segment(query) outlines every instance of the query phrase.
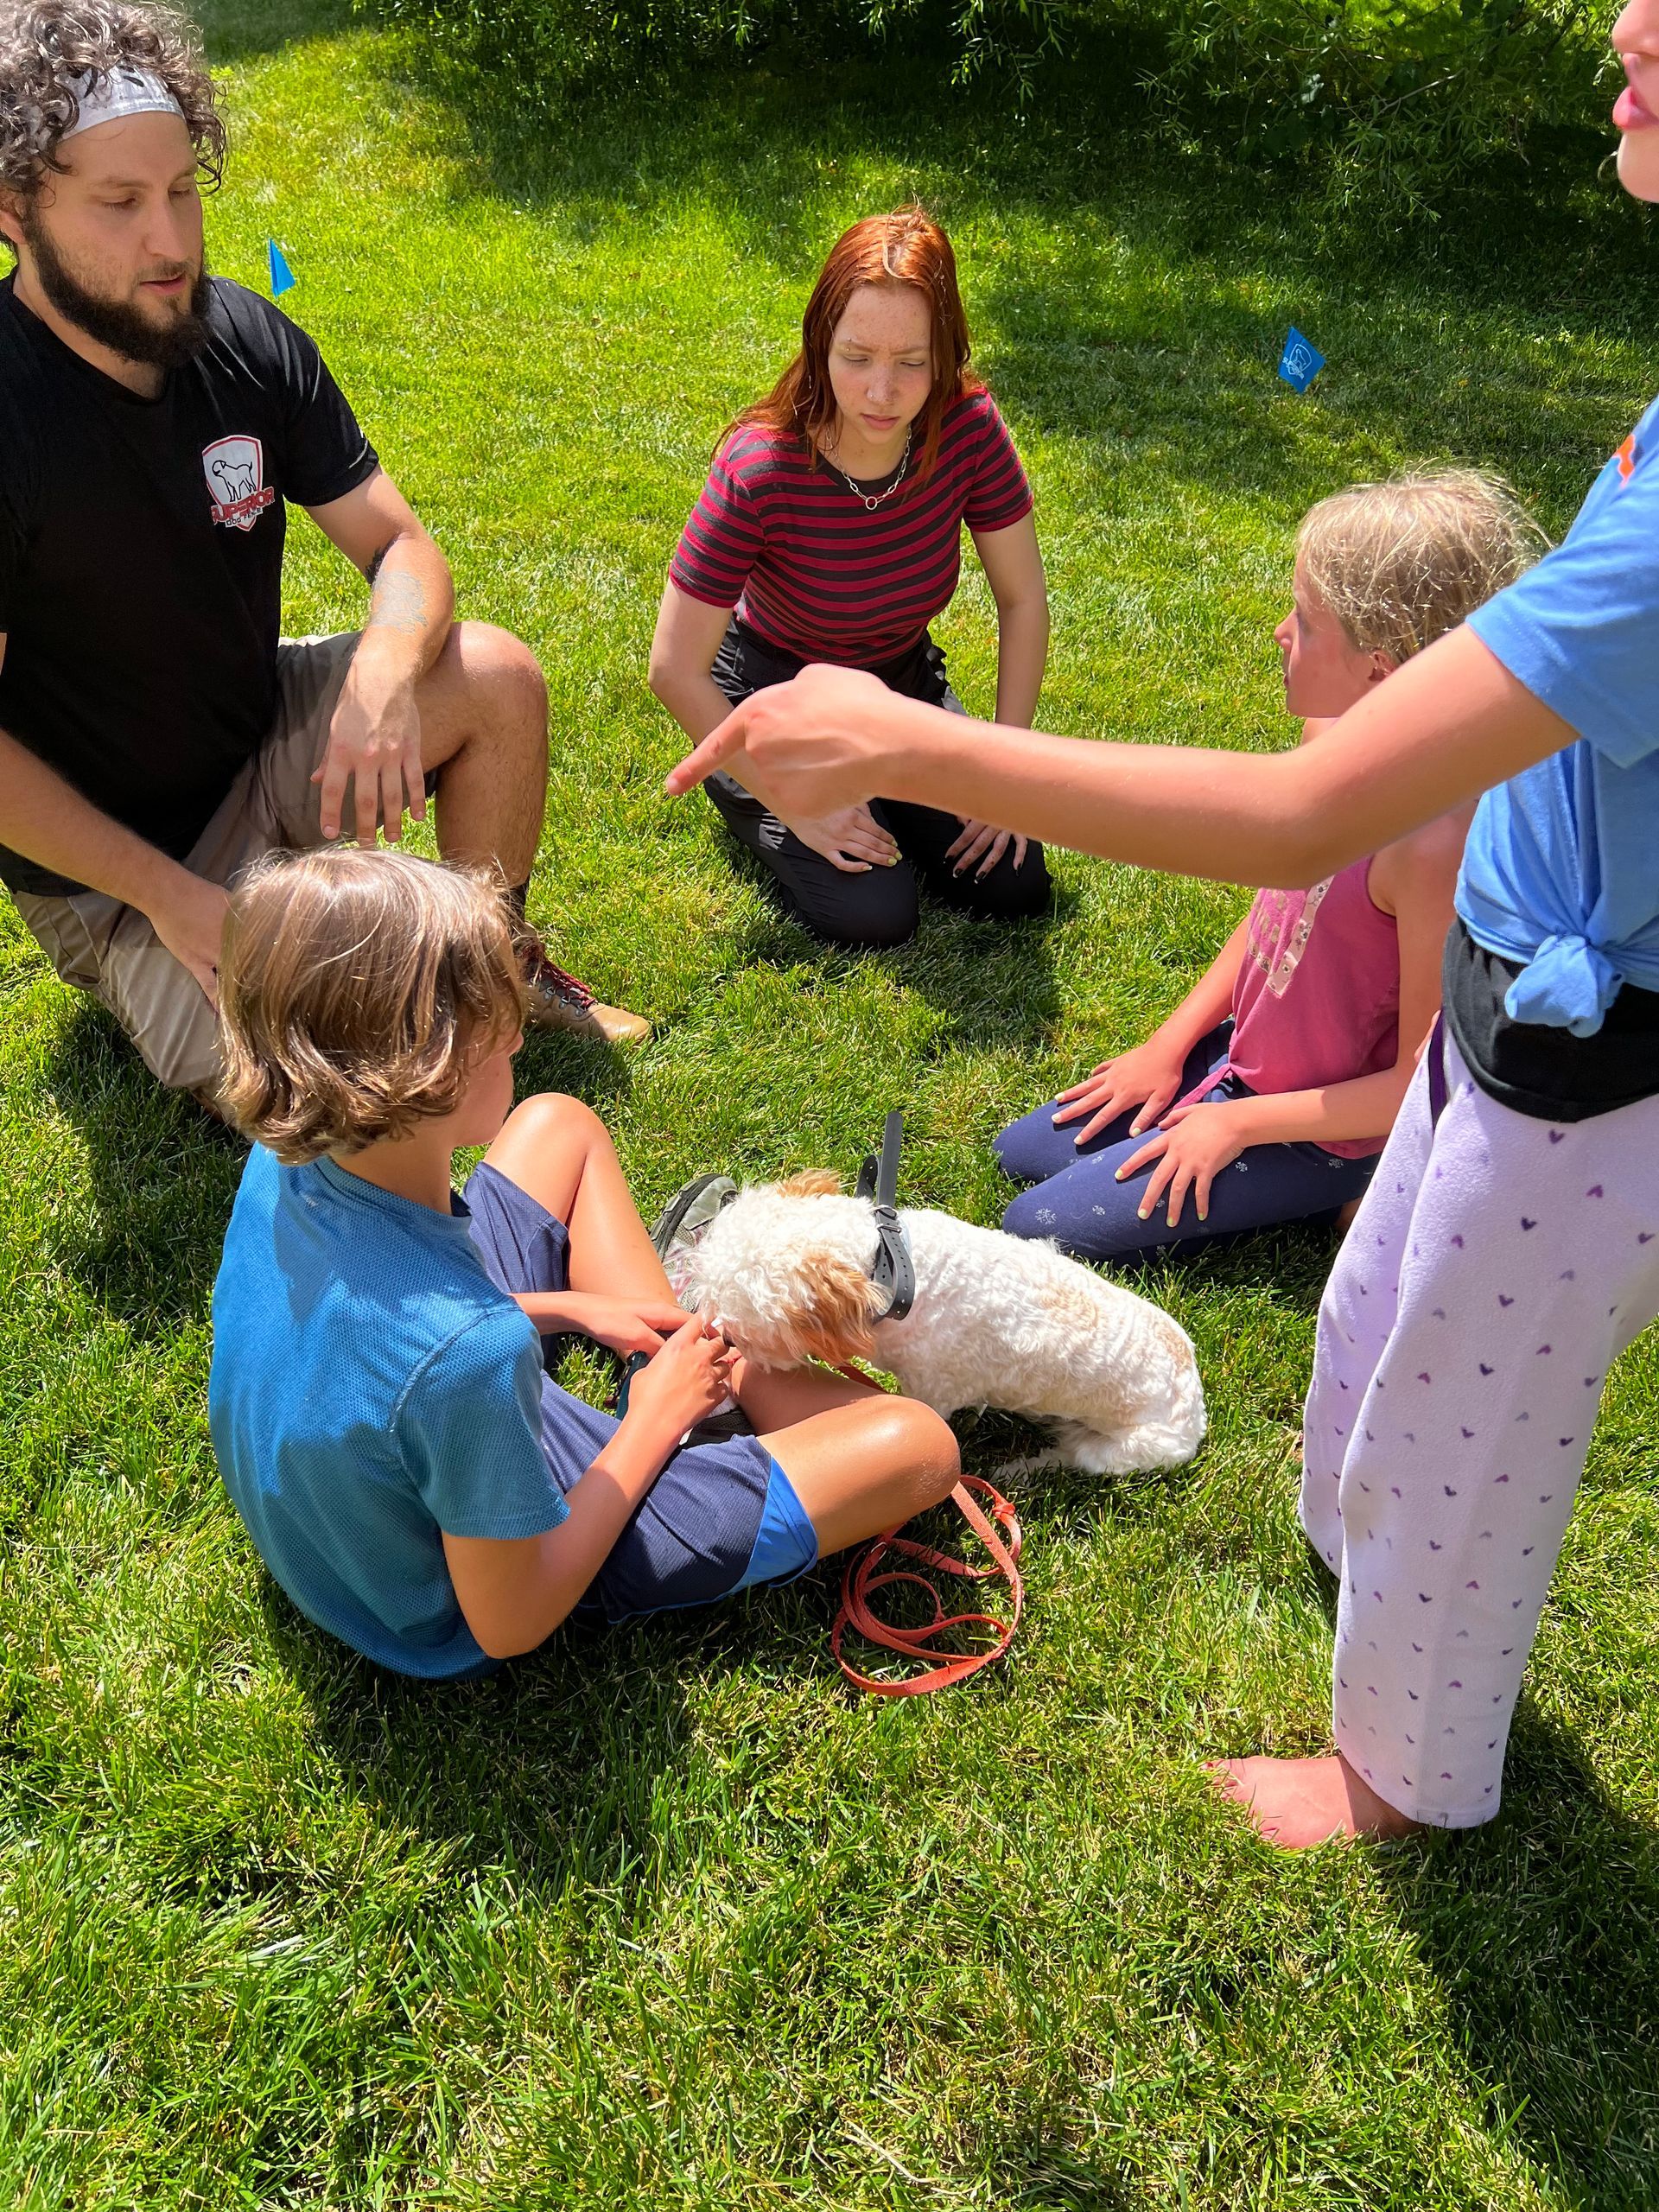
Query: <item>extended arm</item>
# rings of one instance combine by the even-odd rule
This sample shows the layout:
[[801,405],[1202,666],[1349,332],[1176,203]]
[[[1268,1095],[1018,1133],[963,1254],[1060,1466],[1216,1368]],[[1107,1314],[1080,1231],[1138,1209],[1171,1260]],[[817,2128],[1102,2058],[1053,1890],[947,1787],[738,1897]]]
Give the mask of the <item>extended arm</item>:
[[[212,1002],[217,1000],[217,969],[227,895],[219,886],[207,882],[104,813],[23,745],[0,730],[0,841],[30,861],[129,905],[147,917],[162,944],[192,973]],[[6,639],[0,635],[0,665],[3,664]]]
[[[651,648],[648,672],[649,687],[696,745],[700,742],[731,713],[730,703],[713,680],[711,671],[734,610],[694,599],[671,582],[664,587]],[[741,765],[735,755],[721,765],[740,782],[743,780]]]
[[[734,610],[707,604],[683,592],[671,581],[665,587],[651,649],[648,679],[651,689],[696,744],[731,715],[730,704],[714,681],[711,671]],[[804,842],[845,872],[866,872],[873,865],[890,865],[898,857],[896,842],[861,804],[837,810],[824,817],[797,817],[790,824]],[[724,757],[720,766],[747,790],[750,786],[748,763],[739,749]]]
[[346,496],[308,511],[323,532],[371,581],[369,614],[333,717],[327,752],[313,779],[321,785],[321,833],[329,839],[340,834],[345,788],[354,779],[355,836],[359,843],[373,843],[378,813],[389,842],[399,837],[405,802],[414,820],[423,820],[426,807],[415,686],[434,664],[449,633],[454,614],[454,583],[447,560],[389,476],[380,470]]
[[1573,742],[1575,732],[1516,681],[1465,626],[1443,638],[1376,687],[1315,743],[1275,757],[1197,748],[1105,743],[1003,732],[989,745],[990,729],[900,697],[856,672],[812,667],[791,685],[753,696],[669,776],[670,791],[689,790],[737,746],[747,748],[753,788],[786,820],[797,807],[840,804],[874,794],[969,810],[1065,846],[1166,871],[1250,884],[1309,885]]
[[[998,677],[995,720],[999,726],[1028,728],[1035,711],[1046,659],[1049,625],[1046,580],[1033,517],[1028,515],[1004,530],[975,534],[975,541],[998,612]],[[963,814],[963,831],[947,850],[959,874],[972,868],[981,876],[994,869],[1012,841],[1016,868],[1024,865],[1027,839],[974,814]]]

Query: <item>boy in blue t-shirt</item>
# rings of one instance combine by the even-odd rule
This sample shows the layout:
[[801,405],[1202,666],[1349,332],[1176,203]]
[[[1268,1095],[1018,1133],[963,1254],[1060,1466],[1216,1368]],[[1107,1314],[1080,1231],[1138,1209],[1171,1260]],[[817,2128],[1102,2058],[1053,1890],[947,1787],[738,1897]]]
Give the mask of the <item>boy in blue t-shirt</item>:
[[[524,1001],[512,917],[504,898],[475,876],[390,852],[328,850],[278,861],[257,872],[233,899],[221,985],[227,1108],[253,1141],[214,1287],[210,1427],[226,1487],[270,1573],[309,1618],[374,1661],[414,1676],[461,1677],[535,1647],[576,1608],[615,1621],[783,1579],[949,1495],[958,1473],[954,1437],[930,1409],[835,1376],[755,1373],[707,1325],[677,1308],[601,1122],[577,1100],[546,1094],[512,1109],[512,1071]],[[574,1333],[646,1359],[618,1421],[558,1389],[547,1374],[543,1340]],[[682,1440],[731,1394],[759,1432],[684,1446]],[[454,1151],[489,1146],[460,1198],[449,1185]]]

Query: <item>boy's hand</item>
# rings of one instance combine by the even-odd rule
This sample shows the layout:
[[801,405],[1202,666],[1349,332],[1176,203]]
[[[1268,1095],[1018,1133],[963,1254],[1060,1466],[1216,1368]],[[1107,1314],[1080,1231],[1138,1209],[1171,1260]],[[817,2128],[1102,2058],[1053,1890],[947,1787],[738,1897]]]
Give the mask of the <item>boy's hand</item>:
[[1142,1220],[1149,1218],[1165,1192],[1168,1193],[1166,1224],[1172,1229],[1178,1225],[1189,1190],[1193,1192],[1198,1222],[1206,1221],[1212,1179],[1249,1147],[1251,1140],[1246,1118],[1231,1102],[1210,1102],[1177,1108],[1163,1120],[1159,1134],[1118,1167],[1116,1179],[1121,1181],[1150,1161],[1157,1161],[1137,1211]]
[[650,1356],[661,1351],[665,1341],[691,1318],[668,1298],[656,1300],[627,1298],[594,1294],[566,1294],[562,1302],[570,1327],[596,1341],[625,1359],[639,1352]]
[[729,1373],[735,1355],[709,1324],[693,1317],[680,1326],[632,1381],[626,1419],[643,1416],[668,1436],[676,1440],[718,1407],[730,1393]]
[[1131,1106],[1141,1106],[1130,1127],[1129,1135],[1139,1135],[1157,1122],[1179,1091],[1185,1057],[1160,1044],[1155,1035],[1139,1046],[1098,1064],[1089,1077],[1060,1094],[1059,1109],[1053,1116],[1053,1126],[1059,1128],[1087,1114],[1091,1116],[1077,1135],[1076,1143],[1081,1147]]

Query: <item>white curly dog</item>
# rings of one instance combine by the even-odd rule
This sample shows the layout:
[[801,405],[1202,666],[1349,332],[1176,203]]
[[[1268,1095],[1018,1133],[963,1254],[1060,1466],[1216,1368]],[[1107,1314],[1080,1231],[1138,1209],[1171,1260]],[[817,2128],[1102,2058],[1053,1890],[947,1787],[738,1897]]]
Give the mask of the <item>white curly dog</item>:
[[1055,1246],[982,1229],[932,1209],[901,1209],[917,1281],[914,1303],[906,1319],[883,1320],[887,1294],[871,1277],[879,1243],[872,1200],[843,1194],[833,1173],[814,1172],[741,1191],[677,1254],[671,1268],[682,1302],[715,1321],[726,1338],[762,1368],[789,1369],[818,1359],[834,1366],[860,1357],[894,1376],[903,1390],[944,1416],[964,1408],[993,1408],[1052,1421],[1061,1463],[1096,1474],[1122,1473],[1182,1463],[1194,1455],[1206,1427],[1203,1393],[1192,1342],[1178,1325],[1152,1304],[1061,1254]]

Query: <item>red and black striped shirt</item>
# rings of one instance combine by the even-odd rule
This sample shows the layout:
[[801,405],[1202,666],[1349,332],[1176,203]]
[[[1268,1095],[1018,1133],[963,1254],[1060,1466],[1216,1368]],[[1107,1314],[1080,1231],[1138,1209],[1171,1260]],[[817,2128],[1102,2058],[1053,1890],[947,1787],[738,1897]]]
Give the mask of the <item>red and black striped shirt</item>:
[[908,477],[873,512],[849,488],[845,477],[811,456],[801,436],[741,427],[722,444],[672,559],[670,578],[681,592],[708,605],[731,607],[766,642],[799,658],[874,668],[890,663],[912,646],[953,595],[959,578],[962,525],[976,534],[1007,528],[1031,511],[1028,480],[989,392],[979,391],[954,402],[943,418],[937,466],[925,485]]

